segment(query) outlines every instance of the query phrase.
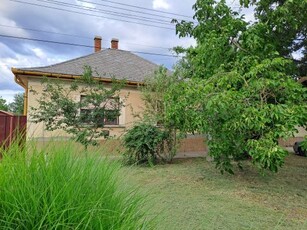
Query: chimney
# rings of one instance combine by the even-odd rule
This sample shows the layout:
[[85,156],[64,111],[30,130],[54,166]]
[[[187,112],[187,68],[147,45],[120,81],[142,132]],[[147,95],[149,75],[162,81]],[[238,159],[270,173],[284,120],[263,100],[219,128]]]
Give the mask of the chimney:
[[96,52],[101,51],[101,42],[102,38],[99,36],[95,36],[94,41],[94,51]]
[[115,38],[112,38],[111,43],[111,49],[118,49],[118,46],[119,40]]

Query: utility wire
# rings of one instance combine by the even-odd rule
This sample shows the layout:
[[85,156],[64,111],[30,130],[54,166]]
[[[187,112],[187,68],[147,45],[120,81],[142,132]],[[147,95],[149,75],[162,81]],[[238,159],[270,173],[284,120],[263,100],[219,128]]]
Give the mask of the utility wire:
[[[33,31],[38,32],[53,34],[67,36],[79,38],[91,40],[93,39],[93,37],[89,37],[72,34],[61,33],[49,31],[36,29],[29,28],[25,27],[21,27],[6,25],[0,24],[0,27],[12,28],[17,29]],[[122,42],[121,43],[123,44],[134,45],[148,47],[152,48],[163,49],[169,50],[172,48],[166,47],[155,46],[149,45],[136,43]],[[107,39],[102,39],[103,41],[107,41]]]
[[[121,7],[112,6],[108,5],[95,2],[82,0],[78,0],[76,1],[86,3],[93,4],[106,7],[122,10],[135,13],[148,15],[157,17],[162,18],[166,18],[172,20],[174,19],[174,17],[162,15],[160,14],[154,14],[147,12],[134,10]],[[181,19],[177,18],[175,19],[179,20]]]
[[74,43],[63,42],[53,41],[41,39],[29,38],[17,36],[6,35],[0,34],[0,37],[10,38],[13,39],[17,39],[28,40],[40,42],[50,43],[66,45],[75,46],[85,47],[89,48],[93,48],[94,46],[87,45]]
[[43,5],[37,4],[35,3],[25,2],[18,0],[10,0],[8,1],[16,2],[24,4],[36,6],[52,9],[54,9],[66,12],[74,13],[82,15],[93,16],[95,17],[108,19],[125,22],[129,23],[136,24],[153,27],[165,29],[176,31],[175,30],[174,28],[166,27],[150,24],[143,23],[139,22],[131,21],[120,19],[103,16],[94,14],[91,14],[83,12],[73,11],[71,10],[54,7]]
[[108,0],[99,0],[102,1],[107,2],[119,5],[126,6],[130,7],[135,8],[151,11],[158,12],[164,14],[174,15],[184,17],[191,19],[194,19],[190,16],[184,15],[175,13],[162,11],[160,10],[156,10],[148,8],[138,6],[122,3],[117,2]]
[[[41,42],[57,44],[73,46],[76,46],[90,48],[94,48],[94,46],[90,45],[81,44],[64,42],[54,41],[41,39],[29,38],[25,37],[15,36],[0,34],[0,37],[8,38],[13,39],[27,40]],[[172,57],[179,57],[181,56],[175,55],[164,54],[158,53],[154,53],[148,52],[138,51],[124,50],[126,51],[134,53],[144,54],[151,55],[159,56]]]
[[37,32],[47,33],[60,35],[73,37],[80,38],[88,39],[92,39],[93,38],[83,36],[70,34],[55,32],[43,30],[29,28],[25,27],[21,27],[6,25],[0,24],[1,27],[13,28],[18,29],[27,30]]
[[168,21],[155,18],[141,16],[123,13],[119,12],[104,10],[94,7],[82,6],[68,3],[59,1],[51,0],[39,0],[40,3],[41,2],[45,2],[51,4],[53,4],[57,6],[60,5],[69,7],[82,10],[107,14],[114,16],[128,18],[140,20],[149,22],[154,23],[156,23],[164,25],[170,25],[172,21]]

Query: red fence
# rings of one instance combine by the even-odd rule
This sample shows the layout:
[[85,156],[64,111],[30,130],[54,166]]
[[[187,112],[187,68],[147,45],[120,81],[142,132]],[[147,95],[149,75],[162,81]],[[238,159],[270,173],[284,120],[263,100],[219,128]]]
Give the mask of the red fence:
[[7,147],[14,141],[15,141],[17,137],[21,144],[25,139],[26,135],[25,136],[26,127],[26,123],[27,119],[26,116],[18,116],[4,111],[0,111],[0,147],[8,148]]

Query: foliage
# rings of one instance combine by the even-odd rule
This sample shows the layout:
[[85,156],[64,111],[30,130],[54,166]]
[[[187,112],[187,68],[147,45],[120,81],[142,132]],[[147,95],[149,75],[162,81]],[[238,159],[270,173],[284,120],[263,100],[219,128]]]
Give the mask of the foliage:
[[[98,145],[98,139],[106,135],[105,129],[103,129],[106,120],[114,120],[119,116],[123,101],[117,100],[119,91],[122,87],[122,83],[115,80],[107,87],[101,82],[92,76],[92,71],[90,67],[85,67],[83,76],[79,79],[75,80],[67,87],[61,82],[45,79],[44,84],[45,89],[42,93],[41,97],[37,100],[39,105],[38,107],[32,109],[31,119],[35,122],[45,122],[46,128],[49,131],[60,129],[64,130],[66,133],[71,134],[74,140],[82,144],[86,148],[90,145]],[[78,100],[75,99],[76,95],[78,95]],[[83,97],[79,97],[80,93]]]
[[0,95],[0,110],[6,111],[10,110],[9,109],[8,105],[5,99],[3,99]]
[[177,77],[171,73],[164,67],[160,67],[157,71],[155,71],[154,75],[146,78],[144,84],[141,89],[142,93],[142,99],[145,106],[142,112],[143,119],[145,123],[156,124],[162,131],[162,132],[166,133],[163,146],[163,152],[160,146],[159,154],[162,159],[169,162],[172,160],[176,153],[177,149],[177,143],[180,136],[177,134],[177,130],[173,123],[166,119],[166,111],[164,99],[166,93],[172,84],[173,84],[177,81]]
[[[183,22],[176,24],[177,32],[180,37],[191,36],[196,39],[198,45],[186,49],[177,48],[178,53],[184,51],[186,55],[180,62],[177,69],[185,80],[180,81],[169,90],[165,99],[168,119],[183,131],[204,133],[208,134],[208,143],[211,155],[221,171],[233,172],[232,160],[239,160],[246,152],[252,158],[252,162],[261,169],[266,169],[276,172],[283,164],[287,152],[278,146],[278,139],[290,137],[296,130],[296,126],[307,126],[307,91],[295,80],[300,72],[300,65],[296,65],[297,62],[289,58],[288,54],[294,51],[289,48],[288,53],[282,51],[287,49],[289,40],[282,43],[283,39],[280,34],[287,34],[288,27],[278,27],[279,33],[274,34],[273,22],[285,21],[285,14],[274,14],[271,19],[272,23],[267,23],[262,14],[261,6],[268,3],[272,12],[284,6],[274,1],[262,0],[249,2],[257,2],[255,10],[256,21],[248,23],[244,20],[244,16],[228,7],[226,1],[204,0],[198,0],[193,7],[195,11],[195,18],[199,23]],[[299,4],[298,9],[301,15],[305,14],[305,3],[294,1]],[[301,25],[301,16],[297,25]],[[300,37],[299,32],[294,38]],[[289,14],[289,18],[296,17]],[[242,1],[243,4],[250,1]]]
[[24,109],[24,93],[17,93],[19,94],[15,94],[14,99],[14,101],[13,102],[9,104],[9,110],[15,114],[19,115],[23,115]]
[[168,89],[177,79],[170,73],[169,73],[167,69],[163,67],[161,67],[155,71],[153,75],[145,79],[144,84],[141,88],[142,94],[142,99],[144,102],[145,106],[143,114],[144,119],[154,122],[152,123],[157,123],[167,125],[167,121],[165,117],[165,108],[164,97]]
[[[268,30],[266,33],[265,38],[267,42],[274,45],[278,53],[282,56],[291,59],[296,67],[298,76],[306,76],[307,70],[307,17],[306,13],[307,9],[307,1],[303,0],[240,0],[242,6],[247,7],[251,6],[255,8],[255,16],[261,23],[265,23]],[[296,56],[292,54],[296,52]]]
[[147,226],[141,210],[143,199],[132,187],[124,186],[124,179],[117,163],[103,159],[99,153],[89,153],[85,156],[78,154],[79,150],[70,143],[60,147],[54,143],[42,150],[32,147],[20,149],[17,144],[6,151],[0,165],[0,224],[2,229],[143,229]]
[[138,163],[136,164],[145,163],[153,164],[160,160],[165,160],[164,152],[165,144],[168,139],[170,134],[167,130],[163,130],[157,126],[144,122],[136,124],[130,129],[126,133],[123,138],[124,144],[126,148],[125,157],[128,164]]
[[305,136],[304,139],[300,144],[301,149],[304,154],[305,152],[304,156],[307,157],[307,136]]

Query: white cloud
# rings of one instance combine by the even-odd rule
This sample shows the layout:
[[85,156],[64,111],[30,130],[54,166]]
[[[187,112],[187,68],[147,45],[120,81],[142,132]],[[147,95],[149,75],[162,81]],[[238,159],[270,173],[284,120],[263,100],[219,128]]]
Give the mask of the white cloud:
[[165,0],[154,0],[153,3],[153,9],[163,9],[168,10],[170,8],[170,4]]
[[20,90],[1,90],[1,94],[0,96],[4,99],[5,99],[7,103],[10,103],[14,101],[14,97],[15,95],[20,93],[24,93],[24,91],[21,87]]
[[88,2],[83,2],[76,0],[76,2],[75,0],[76,4],[86,8],[95,8],[95,5]]
[[43,49],[37,48],[32,48],[32,51],[35,53],[36,57],[43,59],[47,58],[46,57],[45,53],[41,50]]
[[[93,39],[96,34],[102,36],[103,42],[102,47],[110,47],[110,40],[114,37],[119,39],[119,47],[120,49],[162,54],[173,54],[167,49],[178,45],[187,46],[194,43],[193,39],[179,39],[174,30],[169,30],[137,24],[123,22],[126,21],[134,21],[145,24],[154,24],[149,22],[117,17],[110,15],[84,11],[86,14],[78,14],[59,10],[43,8],[37,6],[8,1],[1,1],[0,8],[0,21],[4,26],[0,26],[0,34],[44,40],[81,44],[89,46],[93,46]],[[14,80],[14,76],[11,71],[11,67],[18,68],[44,66],[60,62],[85,55],[94,52],[92,48],[46,43],[20,39],[16,39],[0,37],[0,95],[9,100],[12,100],[14,94],[24,90]],[[163,10],[169,10],[175,13],[186,15],[193,15],[192,5],[196,0],[177,1],[179,0],[154,0],[150,1],[136,0],[129,0],[129,4],[132,5]],[[164,65],[170,68],[174,64],[175,58],[151,55],[145,55],[143,57],[153,62]],[[97,5],[98,1],[90,1],[94,3],[92,4],[74,0],[65,0],[65,2],[78,6],[103,8]],[[47,33],[24,29],[17,28],[15,27],[29,28],[46,31],[54,32],[56,33]],[[115,8],[112,11],[128,13]],[[64,36],[59,34],[69,34],[78,36]],[[117,18],[124,21],[107,19],[109,18]],[[156,25],[164,27],[165,26],[155,22]],[[155,17],[147,15],[144,11],[145,17]],[[154,14],[163,15],[156,12],[150,12]],[[97,15],[97,17],[87,15],[92,14]],[[161,18],[161,20],[169,20],[166,18]],[[130,12],[132,15],[137,13]],[[121,6],[124,8],[133,8]],[[168,27],[174,27],[173,24]],[[139,52],[138,55],[142,56]],[[133,9],[139,11],[139,9]]]

